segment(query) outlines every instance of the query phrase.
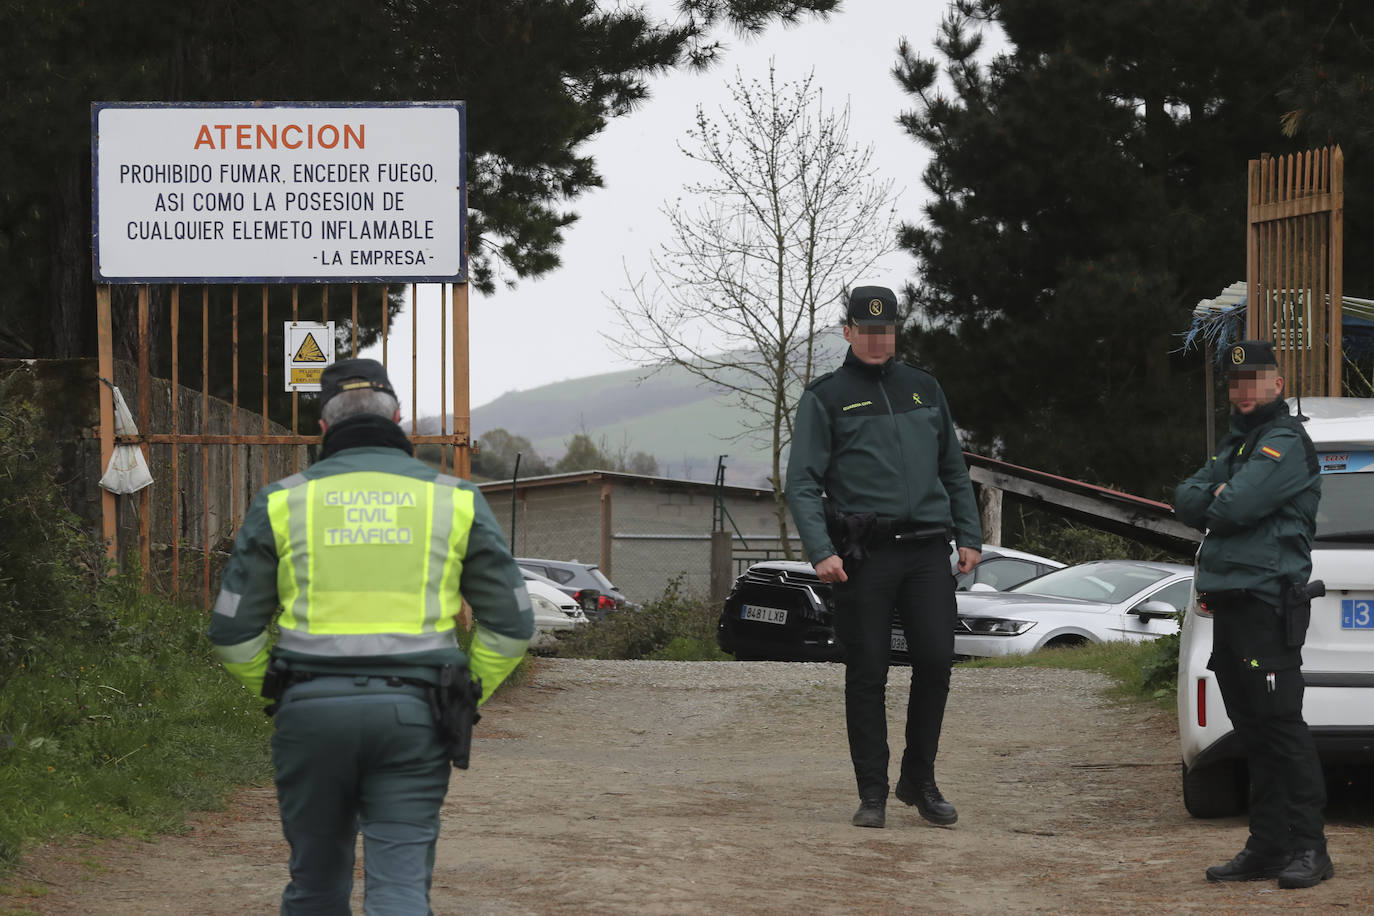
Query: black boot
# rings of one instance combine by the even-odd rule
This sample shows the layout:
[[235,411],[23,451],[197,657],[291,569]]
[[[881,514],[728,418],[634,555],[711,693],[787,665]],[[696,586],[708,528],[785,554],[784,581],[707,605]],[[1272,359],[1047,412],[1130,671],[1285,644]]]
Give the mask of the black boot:
[[1205,873],[1208,881],[1246,881],[1276,878],[1288,863],[1289,857],[1284,855],[1268,855],[1257,852],[1247,847],[1243,849],[1226,864],[1208,867]]
[[957,810],[942,795],[933,778],[909,781],[902,776],[895,789],[895,794],[898,799],[908,805],[914,805],[923,818],[936,825],[947,826],[954,824],[957,820]]
[[1317,849],[1307,849],[1296,854],[1286,866],[1278,874],[1278,887],[1287,889],[1312,887],[1332,877],[1334,873],[1334,865],[1325,850]]
[[885,805],[886,801],[885,794],[867,794],[861,797],[861,805],[851,819],[852,826],[874,828],[883,828],[885,824]]

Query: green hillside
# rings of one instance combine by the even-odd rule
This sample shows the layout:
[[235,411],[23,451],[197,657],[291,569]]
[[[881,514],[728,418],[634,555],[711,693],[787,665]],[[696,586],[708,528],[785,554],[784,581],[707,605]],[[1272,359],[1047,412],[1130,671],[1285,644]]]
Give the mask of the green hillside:
[[[584,430],[607,451],[646,452],[656,457],[663,475],[703,480],[714,479],[717,456],[726,454],[727,483],[750,486],[765,484],[771,469],[766,436],[740,436],[754,417],[739,406],[736,397],[719,386],[709,386],[683,368],[669,367],[645,377],[646,370],[628,370],[573,379],[524,391],[509,392],[471,412],[474,437],[497,428],[528,438],[541,456],[554,462],[564,454],[569,438]],[[838,363],[843,350],[830,346],[818,361],[825,370]]]
[[[629,452],[644,451],[654,455],[664,476],[702,480],[714,480],[717,457],[726,453],[727,482],[742,485],[761,485],[769,472],[769,457],[766,442],[756,436],[730,441],[730,437],[746,432],[742,421],[746,416],[729,395],[722,394],[679,405],[649,411],[623,421],[587,428],[598,445],[604,440],[603,451],[616,452],[623,447]],[[532,441],[540,455],[556,459],[565,452],[567,441],[577,429],[565,434]]]

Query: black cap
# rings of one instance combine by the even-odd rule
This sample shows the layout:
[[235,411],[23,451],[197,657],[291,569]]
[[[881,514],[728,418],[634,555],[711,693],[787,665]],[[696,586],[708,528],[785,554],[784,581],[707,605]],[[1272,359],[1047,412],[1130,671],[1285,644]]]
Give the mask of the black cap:
[[1259,340],[1245,340],[1237,343],[1231,348],[1227,362],[1229,372],[1256,372],[1268,369],[1275,369],[1278,365],[1270,342]]
[[385,367],[376,360],[365,358],[339,360],[324,369],[320,379],[321,388],[320,399],[321,407],[335,396],[345,391],[363,388],[386,392],[394,397],[395,393],[387,375]]
[[852,289],[849,296],[847,312],[847,318],[849,322],[862,325],[895,324],[897,320],[897,304],[895,296],[891,289],[879,286],[860,286]]

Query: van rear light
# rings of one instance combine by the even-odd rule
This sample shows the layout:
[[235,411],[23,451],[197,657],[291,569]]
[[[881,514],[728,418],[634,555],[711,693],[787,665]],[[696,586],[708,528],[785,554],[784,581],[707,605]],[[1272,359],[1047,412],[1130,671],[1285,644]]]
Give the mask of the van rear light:
[[1199,727],[1206,727],[1206,679],[1201,677],[1197,679],[1197,722]]

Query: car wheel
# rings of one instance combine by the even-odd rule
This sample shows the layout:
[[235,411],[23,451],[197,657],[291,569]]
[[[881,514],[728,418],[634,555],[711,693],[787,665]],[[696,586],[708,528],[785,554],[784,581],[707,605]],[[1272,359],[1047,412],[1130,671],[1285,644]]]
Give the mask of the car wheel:
[[1078,647],[1087,644],[1088,640],[1084,637],[1079,635],[1063,635],[1055,638],[1046,643],[1043,648],[1050,649],[1062,649]]
[[1181,764],[1183,798],[1186,809],[1191,816],[1204,819],[1234,816],[1242,813],[1246,808],[1248,788],[1246,770],[1240,761],[1229,760],[1215,763],[1207,767],[1189,769],[1185,764]]

